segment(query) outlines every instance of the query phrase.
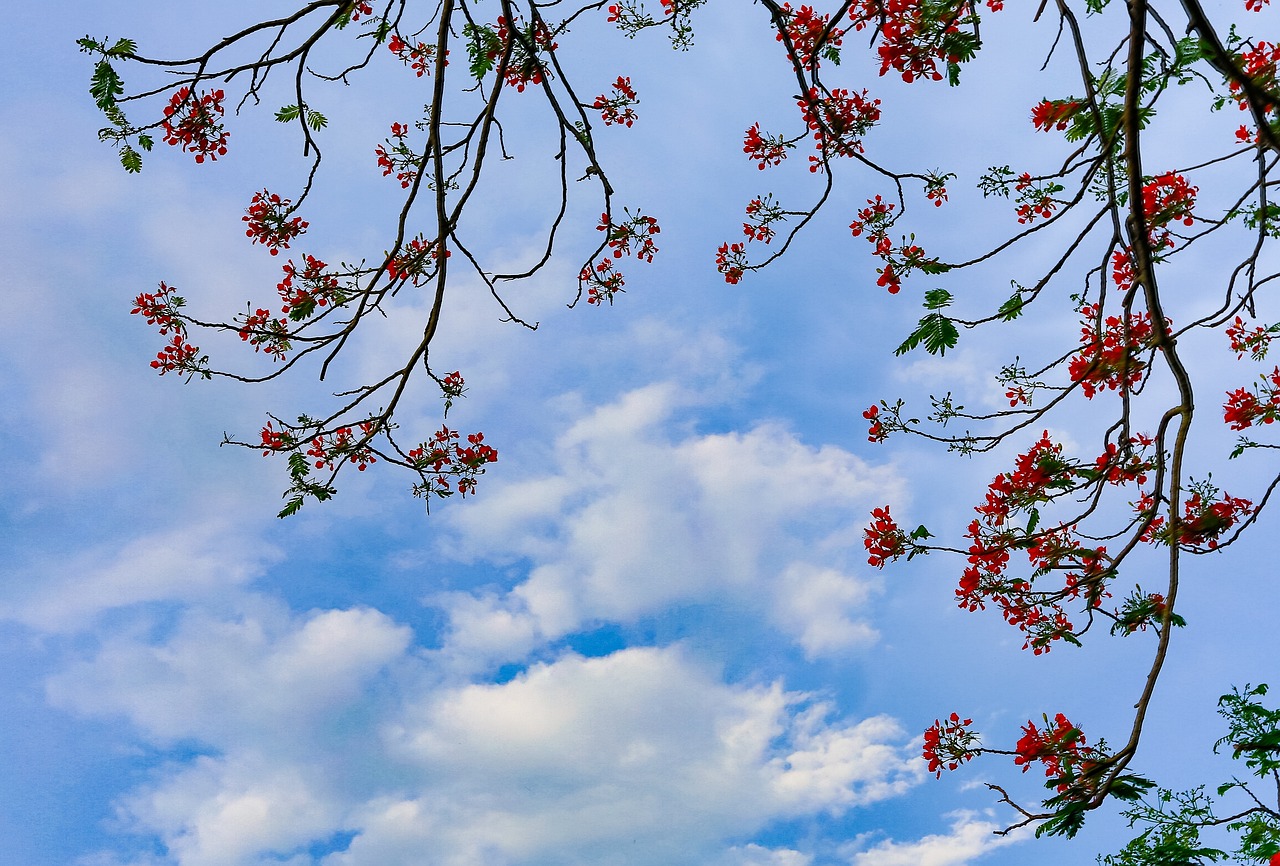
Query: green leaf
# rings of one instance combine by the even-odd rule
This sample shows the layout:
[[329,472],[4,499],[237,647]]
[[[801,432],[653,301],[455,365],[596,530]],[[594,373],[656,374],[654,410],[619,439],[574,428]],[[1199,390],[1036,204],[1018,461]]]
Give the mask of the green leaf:
[[495,67],[496,57],[502,52],[502,44],[498,39],[496,31],[487,25],[468,24],[464,25],[463,32],[467,40],[467,50],[470,63],[470,72],[478,82]]
[[291,476],[296,482],[308,475],[311,470],[311,464],[307,457],[299,451],[294,451],[289,454],[288,461],[289,471]]
[[1128,774],[1118,777],[1112,781],[1109,790],[1110,795],[1126,801],[1137,801],[1148,791],[1156,786],[1155,782],[1135,774]]
[[123,93],[123,84],[121,79],[109,62],[104,59],[97,62],[91,80],[90,93],[99,108],[105,111],[115,106],[116,98]]
[[1026,533],[1028,536],[1034,533],[1040,519],[1040,511],[1034,507],[1030,509]]
[[327,118],[318,111],[308,110],[307,115],[307,124],[315,131],[319,131],[327,126]]
[[1025,304],[1021,291],[1021,287],[1017,287],[1014,294],[1002,304],[997,311],[997,315],[1002,321],[1007,322],[1012,321],[1020,316],[1024,310]]
[[140,154],[126,143],[120,150],[120,160],[123,167],[128,173],[140,173],[142,166],[142,159]]
[[910,533],[910,537],[915,540],[923,540],[933,537],[933,536],[922,523]]
[[122,38],[117,40],[115,44],[105,50],[105,54],[112,57],[125,58],[135,53],[137,48],[136,42],[130,39]]
[[279,122],[289,122],[297,119],[300,113],[300,109],[298,105],[288,105],[279,109],[275,115],[275,119]]
[[[1074,802],[1064,807],[1036,828],[1035,835],[1039,839],[1042,835],[1055,836],[1060,835],[1069,838],[1074,837],[1084,824],[1086,815],[1083,803]],[[1056,780],[1051,780],[1047,785],[1051,787],[1056,786]]]
[[144,133],[138,135],[138,145],[145,151],[149,151],[152,149],[154,142],[153,137]]
[[945,355],[946,350],[955,346],[958,341],[958,332],[953,322],[941,313],[932,313],[920,319],[917,329],[893,352],[898,357],[922,344],[930,354]]
[[950,305],[953,299],[951,293],[944,289],[934,289],[926,291],[924,299],[924,308],[931,310],[936,310],[944,308]]

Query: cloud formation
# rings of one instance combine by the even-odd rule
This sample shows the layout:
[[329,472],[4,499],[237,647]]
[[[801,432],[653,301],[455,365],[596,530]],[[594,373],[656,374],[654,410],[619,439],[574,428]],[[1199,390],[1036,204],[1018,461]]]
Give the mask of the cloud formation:
[[891,469],[871,467],[841,448],[808,446],[782,425],[764,422],[745,432],[699,434],[682,427],[678,411],[685,396],[672,384],[658,384],[634,390],[586,415],[558,438],[554,468],[545,475],[491,488],[473,507],[454,515],[458,549],[473,555],[530,562],[528,576],[506,592],[451,593],[435,599],[450,615],[445,652],[462,659],[517,660],[538,645],[599,622],[628,623],[678,606],[710,603],[749,611],[799,644],[810,658],[874,642],[877,633],[865,618],[865,607],[878,586],[862,562],[861,519],[872,504],[903,499],[900,483]]
[[[118,803],[121,823],[135,833],[158,837],[179,866],[236,866],[281,861],[346,866],[501,864],[702,864],[726,857],[772,822],[846,810],[899,795],[922,779],[922,771],[899,724],[887,717],[838,719],[830,705],[774,683],[731,684],[680,646],[628,648],[597,659],[566,653],[503,683],[438,681],[427,658],[411,649],[408,630],[370,609],[330,610],[287,618],[269,606],[228,621],[192,614],[159,645],[138,637],[118,637],[50,684],[54,701],[85,713],[124,716],[159,746],[196,742],[199,755],[174,760]],[[757,850],[742,862],[803,862]]]

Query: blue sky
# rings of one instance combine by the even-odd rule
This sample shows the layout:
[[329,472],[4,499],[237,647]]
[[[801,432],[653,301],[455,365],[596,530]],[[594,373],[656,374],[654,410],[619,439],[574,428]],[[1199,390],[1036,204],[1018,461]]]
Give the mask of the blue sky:
[[[38,866],[517,864],[723,864],[727,866],[945,866],[1088,862],[1124,837],[1120,821],[1101,814],[1071,843],[991,835],[1011,818],[981,783],[995,780],[1034,800],[1040,781],[994,758],[935,782],[918,759],[923,728],[954,708],[1003,744],[1029,719],[1061,710],[1087,729],[1121,740],[1151,642],[1100,640],[1033,659],[995,615],[970,615],[953,606],[958,561],[935,556],[880,572],[866,566],[860,529],[878,504],[957,540],[986,483],[1015,451],[965,461],[911,443],[867,444],[862,410],[879,398],[952,390],[976,407],[1001,405],[992,374],[1015,353],[1076,338],[1062,308],[1013,330],[973,334],[945,359],[895,359],[891,352],[919,316],[918,290],[893,299],[875,286],[874,262],[846,225],[878,180],[846,169],[824,215],[772,269],[728,287],[710,264],[716,245],[735,236],[745,201],[770,188],[791,205],[818,192],[800,164],[761,173],[740,154],[743,129],[793,120],[787,70],[758,6],[712,4],[693,52],[673,53],[659,35],[628,42],[598,23],[583,25],[582,45],[608,39],[607,62],[577,60],[584,93],[629,73],[642,99],[636,128],[600,133],[620,199],[662,219],[656,263],[628,268],[628,290],[611,309],[567,308],[581,254],[594,244],[594,201],[580,195],[561,259],[506,298],[538,331],[507,325],[481,285],[462,276],[433,355],[437,368],[463,370],[470,390],[449,419],[485,433],[502,454],[474,497],[424,510],[394,471],[344,475],[338,499],[277,521],[284,470],[253,451],[217,447],[224,431],[253,436],[269,411],[293,415],[385,364],[421,324],[422,300],[406,296],[376,337],[354,343],[336,385],[305,376],[259,388],[158,378],[147,366],[159,339],[129,312],[131,298],[166,279],[202,310],[233,310],[271,297],[281,263],[245,240],[240,219],[253,190],[296,186],[305,165],[262,111],[233,120],[229,156],[202,167],[162,144],[135,178],[100,144],[78,36],[132,36],[146,53],[180,54],[261,14],[262,4],[179,5],[144,2],[11,9],[0,43],[0,236],[11,314],[0,318],[0,387],[6,409],[0,530],[11,543],[0,574],[0,739],[10,751],[0,783],[0,861]],[[882,78],[851,44],[841,74],[883,96],[887,121],[867,142],[905,165],[961,172],[948,207],[917,213],[919,230],[944,256],[1013,229],[1013,216],[973,191],[974,172],[1002,159],[1054,161],[1025,121],[1030,106],[1073,85],[1005,71],[1040,60],[1054,34],[1012,6],[989,24],[990,57],[970,72],[973,90],[911,89]],[[1232,771],[1212,755],[1215,698],[1233,683],[1275,680],[1274,575],[1266,539],[1253,537],[1225,557],[1190,561],[1182,608],[1189,621],[1165,673],[1140,768],[1167,785],[1215,784]],[[421,84],[388,61],[370,75],[395,86],[327,91],[327,158],[301,250],[348,261],[382,251],[398,187],[380,176],[371,153],[387,125],[422,103]],[[511,162],[500,166],[503,193],[478,202],[471,232],[495,266],[526,261],[538,249],[551,147],[515,97]],[[980,300],[1004,296],[1052,247],[1031,247],[957,285]],[[1232,438],[1205,422],[1197,453],[1232,492],[1247,490],[1252,470],[1219,460]],[[1054,432],[1090,454],[1090,405],[1056,418]],[[1205,257],[1188,264],[1176,293],[1193,312],[1197,287],[1217,278]],[[1202,105],[1189,98],[1168,147],[1199,142]],[[244,370],[270,366],[231,340],[208,348]],[[438,424],[440,401],[425,391],[400,422]],[[1206,378],[1234,375],[1230,352],[1205,349]]]

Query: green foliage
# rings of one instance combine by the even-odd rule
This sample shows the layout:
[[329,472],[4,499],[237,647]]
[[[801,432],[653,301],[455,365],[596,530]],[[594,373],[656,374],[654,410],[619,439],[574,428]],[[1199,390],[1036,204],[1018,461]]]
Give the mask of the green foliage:
[[[1142,825],[1144,830],[1116,854],[1097,857],[1097,862],[1103,866],[1201,866],[1230,858],[1242,863],[1266,862],[1280,850],[1280,817],[1274,808],[1268,808],[1246,783],[1237,779],[1217,787],[1216,794],[1221,797],[1237,790],[1245,795],[1246,808],[1230,821],[1216,817],[1213,801],[1202,786],[1180,792],[1158,787],[1152,799],[1133,797],[1137,804],[1123,812],[1131,828]],[[1243,757],[1255,776],[1270,781],[1280,769],[1280,710],[1268,709],[1257,701],[1269,691],[1264,683],[1254,687],[1235,688],[1218,700],[1218,713],[1228,722],[1228,733],[1214,744],[1215,753],[1225,744],[1231,743],[1233,760]],[[1234,854],[1204,844],[1200,837],[1203,829],[1225,824],[1227,830],[1240,834],[1240,846]]]
[[[895,351],[895,355],[902,355],[923,344],[926,350],[931,354],[945,355],[946,350],[955,346],[958,341],[958,332],[953,321],[941,313],[933,312],[920,319],[917,327]],[[924,308],[931,310],[939,310],[951,305],[952,295],[944,289],[933,289],[925,293]]]
[[479,81],[494,68],[497,56],[501,53],[502,45],[495,30],[488,25],[468,23],[462,28],[470,64],[469,69],[474,78]]
[[115,106],[117,97],[123,94],[124,89],[122,80],[108,61],[104,59],[98,61],[95,65],[90,84],[90,93],[101,110],[106,111]]
[[991,167],[986,174],[982,175],[979,181],[978,188],[983,194],[984,198],[994,196],[1008,198],[1010,194],[1010,186],[1016,181],[1016,176],[1009,165]]
[[942,42],[943,52],[950,58],[947,63],[947,79],[950,86],[954,87],[959,85],[960,64],[973,60],[981,44],[975,32],[958,29],[946,34]]
[[1200,841],[1200,829],[1216,820],[1211,803],[1202,786],[1185,792],[1176,792],[1161,788],[1157,789],[1153,802],[1143,801],[1125,812],[1131,828],[1140,823],[1150,825],[1115,855],[1099,856],[1098,862],[1107,866],[1198,866],[1227,858],[1226,852],[1202,845]]
[[1231,743],[1233,760],[1244,756],[1246,765],[1257,776],[1264,777],[1280,770],[1280,710],[1267,709],[1252,699],[1267,695],[1268,688],[1265,683],[1254,687],[1246,686],[1243,692],[1236,688],[1218,699],[1218,713],[1229,722],[1228,733],[1214,744],[1215,754],[1224,743]]
[[128,173],[140,173],[142,166],[142,160],[141,156],[134,148],[125,143],[120,150],[120,160],[123,167]]
[[[136,53],[137,45],[132,39],[121,38],[109,45],[107,39],[100,41],[87,36],[76,41],[81,52],[100,55],[92,70],[89,91],[95,103],[112,125],[99,130],[98,140],[115,143],[122,166],[128,173],[139,173],[143,164],[140,151],[151,151],[153,143],[152,137],[132,127],[117,101],[124,92],[123,80],[110,61],[114,59],[127,60]],[[136,136],[136,148],[129,142],[130,136]]]
[[[1068,799],[1058,796],[1045,801],[1045,805],[1056,810],[1053,815],[1038,826],[1035,832],[1036,839],[1042,836],[1062,836],[1073,838],[1083,826],[1087,812],[1085,803],[1075,799]],[[1046,782],[1047,787],[1056,786],[1056,779]]]
[[275,120],[284,123],[296,120],[302,115],[306,124],[314,131],[319,131],[327,126],[327,118],[319,112],[309,108],[305,104],[301,106],[295,105],[288,105],[281,108],[275,113]]
[[1013,284],[1015,290],[1014,294],[1001,305],[997,311],[997,316],[1004,322],[1010,322],[1020,317],[1025,307],[1026,303],[1022,293],[1024,289],[1015,282]]
[[312,466],[310,459],[299,450],[293,450],[288,457],[288,467],[292,486],[282,495],[288,500],[277,516],[282,519],[294,515],[302,508],[307,498],[312,498],[319,502],[329,500],[337,491],[332,486],[315,482],[309,478]]
[[1242,834],[1238,857],[1248,862],[1265,861],[1280,850],[1280,822],[1275,817],[1254,813],[1239,821],[1233,822],[1227,825],[1229,830]]

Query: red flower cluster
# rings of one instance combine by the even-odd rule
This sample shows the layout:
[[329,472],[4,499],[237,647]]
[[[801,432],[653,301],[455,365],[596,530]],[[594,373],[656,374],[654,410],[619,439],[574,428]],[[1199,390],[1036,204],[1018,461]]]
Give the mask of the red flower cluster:
[[[1237,523],[1255,512],[1251,500],[1231,496],[1207,481],[1192,485],[1193,493],[1184,503],[1184,514],[1179,523],[1178,544],[1214,550],[1218,546],[1221,535]],[[1143,541],[1159,544],[1168,544],[1173,536],[1163,516],[1154,518],[1142,536]],[[1140,515],[1150,515],[1155,509],[1155,503],[1151,494],[1144,494],[1135,507]]]
[[878,247],[883,242],[887,242],[887,228],[894,222],[893,211],[897,208],[895,204],[884,202],[881,196],[876,195],[874,199],[867,200],[868,207],[862,209],[858,212],[857,219],[849,225],[853,236],[858,237],[867,231],[869,242]]
[[614,258],[621,258],[632,253],[632,244],[635,244],[635,257],[651,263],[658,249],[652,237],[661,231],[656,219],[638,213],[634,216],[626,209],[627,220],[620,224],[615,224],[610,221],[608,214],[602,214],[597,230],[607,232],[606,243]]
[[[860,95],[841,88],[833,89],[825,96],[814,86],[806,98],[799,99],[797,103],[820,151],[826,159],[835,156],[850,156],[863,151],[861,139],[880,119],[880,100],[868,98],[866,89]],[[816,156],[810,156],[810,172],[821,171],[823,160]]]
[[186,343],[182,334],[175,334],[171,342],[165,345],[150,364],[153,369],[157,369],[160,375],[173,371],[194,372],[200,367],[197,359],[198,347]]
[[1106,758],[1095,748],[1087,746],[1085,735],[1061,713],[1057,713],[1052,724],[1046,722],[1043,731],[1030,720],[1022,729],[1023,735],[1016,745],[1014,763],[1027,771],[1032,763],[1038,761],[1044,766],[1046,777],[1058,780],[1057,789],[1060,794],[1067,791],[1076,780],[1077,769],[1086,773]]
[[[332,468],[335,460],[344,460],[357,464],[358,471],[364,471],[367,466],[376,462],[376,457],[367,444],[357,444],[353,429],[349,427],[340,427],[330,436],[321,435],[313,438],[306,455],[314,459],[315,468]],[[376,422],[360,422],[360,441],[366,443],[377,430]]]
[[271,421],[261,430],[261,445],[264,457],[273,453],[294,448],[297,442],[288,430],[275,430]]
[[[434,241],[428,241],[420,234],[404,245],[399,256],[387,260],[386,268],[389,282],[401,282],[412,281],[413,285],[418,286],[435,275],[434,263],[439,261],[439,253]],[[451,257],[451,251],[445,249],[445,258]]]
[[324,307],[331,303],[341,304],[344,300],[337,275],[325,272],[327,264],[310,255],[303,255],[303,268],[299,269],[291,259],[282,268],[285,278],[276,286],[283,303],[282,311],[294,322],[313,316],[317,307]]
[[768,245],[774,237],[777,231],[771,226],[776,222],[786,221],[786,215],[782,208],[772,200],[772,194],[767,194],[763,199],[758,197],[749,202],[745,210],[746,215],[750,218],[749,222],[743,222],[743,231],[749,241],[762,241]]
[[1209,500],[1196,491],[1184,504],[1184,515],[1180,525],[1179,544],[1201,546],[1213,549],[1217,547],[1219,537],[1239,521],[1254,512],[1252,501],[1222,493],[1221,499]]
[[1276,367],[1271,373],[1260,377],[1260,385],[1254,385],[1252,391],[1241,388],[1227,393],[1227,401],[1224,405],[1224,421],[1234,430],[1243,430],[1256,423],[1273,424],[1280,415],[1280,367]]
[[[1024,649],[1031,648],[1036,655],[1048,651],[1053,640],[1066,639],[1074,641],[1073,627],[1058,601],[1079,598],[1083,591],[1090,605],[1097,606],[1106,595],[1105,580],[1112,575],[1105,547],[1087,548],[1073,535],[1074,527],[1064,526],[1032,533],[1031,527],[1038,518],[1038,507],[1075,488],[1078,478],[1096,477],[1094,471],[1061,456],[1061,446],[1053,443],[1046,432],[1028,451],[1017,458],[1014,472],[998,475],[990,484],[984,504],[974,507],[980,516],[971,522],[966,533],[971,540],[967,565],[955,594],[960,607],[973,611],[984,609],[988,599],[999,606],[1006,621],[1026,634]],[[1034,590],[1030,581],[1005,576],[1012,549],[1024,548],[1034,569],[1033,580],[1055,572],[1063,575],[1063,588],[1052,591]],[[1014,516],[1028,514],[1028,530],[1013,525]]]
[[1140,382],[1148,364],[1138,355],[1150,348],[1154,335],[1152,321],[1148,313],[1130,314],[1125,321],[1114,315],[1106,318],[1101,332],[1097,330],[1096,319],[1100,311],[1097,305],[1086,305],[1080,309],[1084,318],[1081,339],[1082,347],[1073,357],[1069,365],[1069,375],[1072,381],[1080,383],[1084,395],[1090,399],[1100,390],[1118,390],[1135,387]]
[[934,772],[937,778],[941,777],[942,769],[955,770],[962,763],[972,759],[980,751],[977,747],[978,735],[966,727],[972,724],[972,719],[960,719],[959,715],[953,712],[947,721],[935,720],[933,725],[924,732],[924,741],[922,756],[928,763],[928,772]]
[[620,124],[630,128],[638,118],[632,107],[639,101],[635,92],[630,83],[630,78],[619,76],[613,85],[614,96],[608,97],[602,94],[596,97],[591,107],[601,111],[603,121],[607,125]]
[[405,141],[409,128],[404,124],[394,122],[391,126],[391,134],[395,141],[386,138],[383,144],[376,147],[377,163],[383,170],[383,176],[388,176],[395,172],[396,179],[400,182],[402,189],[408,188],[418,176],[422,157],[412,151]]
[[255,352],[260,349],[277,360],[284,360],[286,354],[291,348],[287,323],[284,319],[272,318],[269,310],[258,309],[252,314],[246,314],[238,333],[242,341],[247,341],[255,348]]
[[[505,82],[522,93],[528,84],[540,85],[549,74],[543,61],[538,57],[538,52],[553,51],[558,48],[543,23],[537,22],[520,31],[522,38],[514,40],[508,65],[505,71]],[[488,56],[491,61],[499,58],[512,38],[508,20],[500,16],[497,20],[498,29],[497,37],[501,47],[490,52]]]
[[1264,359],[1268,351],[1270,342],[1275,338],[1276,333],[1280,333],[1280,329],[1275,326],[1264,328],[1256,326],[1251,330],[1246,330],[1245,324],[1240,316],[1236,316],[1233,324],[1225,330],[1230,342],[1231,349],[1237,352],[1237,358],[1241,359],[1247,351],[1252,359],[1260,361]]
[[592,268],[591,264],[584,265],[579,275],[579,284],[587,286],[587,303],[593,305],[601,305],[606,301],[611,305],[616,294],[624,292],[624,275],[613,268],[613,259],[607,257]]
[[793,145],[780,136],[761,135],[758,122],[745,132],[743,151],[752,160],[758,160],[758,169],[763,170],[767,165],[778,166],[786,157],[787,151]]
[[174,93],[165,109],[162,124],[165,142],[170,145],[181,145],[183,152],[194,152],[196,164],[203,163],[206,157],[212,161],[227,153],[226,142],[229,136],[222,125],[224,91],[220,90],[208,92],[195,96],[189,88],[184,86]]
[[888,432],[884,427],[879,417],[879,408],[873,404],[863,413],[863,417],[870,422],[868,432],[868,441],[875,443],[884,442],[888,437]]
[[1169,172],[1158,176],[1143,186],[1143,207],[1149,232],[1150,241],[1153,248],[1172,247],[1173,243],[1170,232],[1164,227],[1175,220],[1190,228],[1195,222],[1191,212],[1195,205],[1198,188],[1191,186],[1182,175]]
[[179,317],[179,310],[185,303],[184,299],[174,293],[174,289],[161,281],[157,293],[140,293],[134,300],[134,306],[130,313],[143,315],[147,324],[158,325],[160,335],[167,335],[171,329],[185,335],[185,325]]
[[[1236,63],[1246,77],[1256,82],[1265,90],[1274,91],[1277,81],[1277,65],[1280,61],[1280,45],[1259,40],[1254,47],[1237,56]],[[1240,110],[1248,110],[1250,105],[1238,81],[1234,80],[1228,82],[1231,95],[1237,102]],[[1263,111],[1270,112],[1275,109],[1275,105],[1263,105]]]
[[1095,462],[1096,471],[1110,484],[1124,484],[1134,482],[1145,485],[1147,478],[1147,473],[1154,470],[1155,462],[1146,455],[1146,451],[1155,441],[1145,434],[1139,434],[1130,438],[1128,447],[1122,451],[1116,443],[1108,443],[1104,454],[1100,455]]
[[277,255],[280,249],[288,249],[291,241],[305,232],[309,224],[298,217],[289,218],[291,201],[265,190],[255,193],[246,214],[241,220],[247,223],[246,236],[252,238],[254,243],[261,243],[268,248],[271,255]]
[[467,438],[467,445],[460,445],[458,432],[442,426],[432,439],[409,451],[406,456],[414,467],[431,475],[426,484],[414,488],[417,495],[435,495],[446,497],[453,494],[455,485],[459,494],[475,493],[476,478],[484,473],[486,465],[498,461],[498,451],[483,442],[483,433],[470,434]]
[[886,562],[893,561],[906,553],[907,539],[905,532],[901,530],[889,513],[889,508],[886,504],[883,508],[876,508],[871,512],[873,520],[870,526],[864,529],[864,545],[868,552],[868,563],[877,568],[883,568]]
[[204,358],[197,358],[198,348],[186,342],[187,332],[186,325],[180,314],[181,307],[185,305],[185,300],[174,292],[174,288],[161,281],[157,293],[141,293],[135,297],[131,314],[142,315],[149,325],[159,325],[159,332],[163,337],[173,332],[174,336],[157,354],[156,359],[150,362],[150,366],[162,375],[169,371],[196,372],[204,369]]
[[[860,31],[867,27],[878,28],[880,43],[877,50],[881,59],[881,76],[893,68],[907,84],[918,78],[940,80],[944,77],[938,67],[940,61],[945,64],[957,64],[966,58],[955,52],[964,51],[962,28],[975,27],[978,19],[967,0],[923,4],[917,0],[861,0],[853,4],[849,15],[854,27]],[[1002,0],[987,0],[987,7],[998,12],[1003,6]]]
[[941,207],[944,202],[948,201],[948,192],[946,187],[946,183],[949,178],[954,178],[954,175],[936,175],[932,173],[926,177],[925,188],[926,199],[932,201],[935,207]]
[[411,46],[398,35],[392,35],[388,42],[388,49],[414,71],[418,78],[430,73],[429,63],[433,59],[435,47],[420,41]]
[[362,15],[372,15],[372,3],[365,0],[358,0],[354,4],[351,13],[351,21],[358,21]]
[[1048,132],[1054,129],[1061,131],[1066,130],[1071,119],[1082,107],[1082,103],[1074,99],[1060,100],[1054,100],[1044,99],[1032,109],[1032,123],[1037,130]]
[[741,243],[731,243],[725,242],[718,248],[715,261],[717,270],[725,276],[725,281],[730,284],[737,284],[742,278],[748,265],[745,253],[745,245]]
[[1121,292],[1127,292],[1132,286],[1135,276],[1133,263],[1128,250],[1117,250],[1112,255],[1112,280]]
[[465,382],[459,371],[453,371],[445,376],[441,381],[441,387],[445,397],[449,399],[455,399],[461,397],[465,390]]
[[929,273],[942,273],[948,268],[935,258],[928,257],[922,248],[913,243],[914,235],[895,248],[886,232],[895,220],[893,213],[896,205],[884,202],[878,194],[874,199],[867,199],[868,207],[859,210],[856,218],[850,225],[851,234],[856,237],[866,233],[867,239],[873,246],[875,255],[884,262],[884,267],[876,269],[878,274],[877,285],[894,295],[900,291],[902,280],[914,271],[919,270]]
[[[794,10],[789,3],[783,3],[781,10],[785,22],[784,29],[800,62],[800,68],[809,69],[816,65],[820,54],[838,62],[838,50],[842,43],[843,30],[838,27],[830,26],[830,15],[817,15],[811,6],[801,6],[798,10]],[[783,36],[781,32],[775,36],[776,41],[783,42]],[[819,40],[826,33],[826,38],[819,46]]]
[[1015,186],[1017,206],[1016,211],[1019,224],[1029,224],[1037,218],[1049,219],[1053,214],[1059,202],[1052,197],[1064,189],[1061,185],[1053,182],[1043,183],[1034,183],[1030,174],[1025,172],[1019,178]]

